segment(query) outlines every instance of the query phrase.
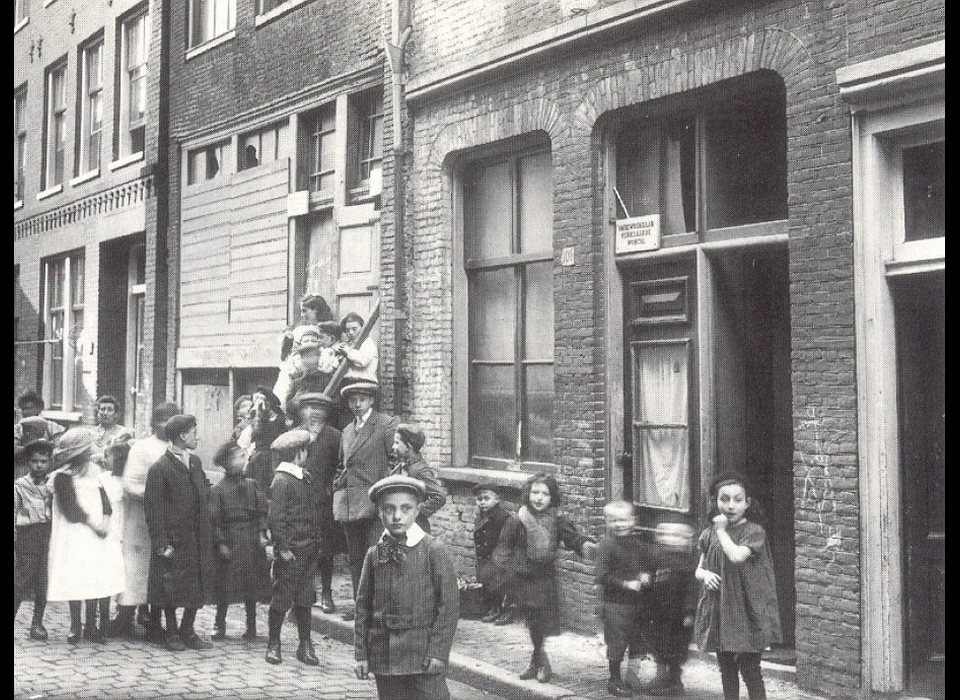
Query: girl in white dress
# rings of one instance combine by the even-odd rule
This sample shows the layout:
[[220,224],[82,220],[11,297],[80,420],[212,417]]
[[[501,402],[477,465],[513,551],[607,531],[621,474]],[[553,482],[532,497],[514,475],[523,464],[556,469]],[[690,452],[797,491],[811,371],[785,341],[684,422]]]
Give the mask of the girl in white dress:
[[71,626],[67,641],[72,644],[78,643],[81,636],[81,601],[86,601],[86,626],[83,630],[83,638],[97,642],[104,642],[103,628],[96,625],[98,607],[102,623],[107,621],[111,597],[124,589],[124,570],[121,542],[116,522],[111,522],[115,506],[109,494],[111,484],[97,464],[90,460],[96,439],[90,428],[76,427],[64,433],[54,452],[54,461],[60,467],[51,474],[50,484],[53,492],[51,537],[50,541],[48,599],[52,601],[69,601]]

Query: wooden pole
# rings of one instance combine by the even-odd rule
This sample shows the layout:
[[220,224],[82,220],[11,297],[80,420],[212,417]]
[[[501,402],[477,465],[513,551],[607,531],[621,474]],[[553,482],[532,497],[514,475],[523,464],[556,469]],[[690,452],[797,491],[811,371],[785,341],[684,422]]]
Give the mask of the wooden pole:
[[[378,299],[364,325],[353,342],[350,347],[353,349],[359,348],[362,343],[366,340],[379,318],[380,312],[380,300]],[[324,390],[324,392],[327,396],[334,397],[334,393],[348,369],[348,361],[344,357],[335,371]]]

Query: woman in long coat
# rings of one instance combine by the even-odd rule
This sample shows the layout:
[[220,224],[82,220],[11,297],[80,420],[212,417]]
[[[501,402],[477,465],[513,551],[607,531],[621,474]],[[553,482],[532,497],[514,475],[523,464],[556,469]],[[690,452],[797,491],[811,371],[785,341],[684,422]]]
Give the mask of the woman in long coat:
[[[148,586],[148,602],[164,608],[167,619],[167,647],[176,650],[186,647],[203,648],[209,643],[199,639],[192,628],[196,611],[205,604],[215,602],[213,539],[209,514],[210,486],[199,458],[188,451],[196,448],[196,420],[192,416],[178,415],[166,422],[165,433],[170,444],[168,450],[149,470],[144,494],[144,509],[152,545]],[[183,622],[177,627],[174,612],[177,607],[185,608]]]

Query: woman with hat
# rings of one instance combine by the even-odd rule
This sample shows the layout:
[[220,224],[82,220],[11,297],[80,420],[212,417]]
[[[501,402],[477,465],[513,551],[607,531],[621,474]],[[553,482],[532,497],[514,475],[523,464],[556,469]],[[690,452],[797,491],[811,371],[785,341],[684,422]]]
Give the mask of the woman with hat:
[[446,504],[448,493],[422,455],[421,451],[425,442],[425,434],[420,430],[411,424],[399,424],[396,430],[392,448],[394,464],[389,475],[403,475],[417,479],[424,483],[426,489],[424,498],[419,507],[419,513],[416,522],[427,533],[431,532],[429,518]]
[[96,619],[98,607],[102,624],[108,617],[110,598],[124,589],[124,567],[119,534],[110,526],[114,507],[107,494],[100,467],[90,460],[96,439],[89,428],[77,427],[64,432],[53,454],[54,463],[60,466],[52,475],[52,523],[49,553],[49,574],[48,599],[52,601],[69,601],[71,624],[67,642],[77,644],[81,636],[81,601],[86,601],[86,626],[83,630],[83,638],[97,642],[104,641],[103,629],[97,627]]

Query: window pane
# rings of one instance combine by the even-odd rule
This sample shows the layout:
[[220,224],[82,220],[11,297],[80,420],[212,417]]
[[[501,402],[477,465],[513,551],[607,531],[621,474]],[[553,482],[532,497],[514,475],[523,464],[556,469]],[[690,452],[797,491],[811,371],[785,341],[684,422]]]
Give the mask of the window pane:
[[903,179],[905,226],[905,240],[910,241],[944,237],[945,233],[945,141],[903,149]]
[[[48,389],[50,398],[51,408],[62,408],[63,384],[63,342],[47,343],[50,354],[50,385]],[[50,329],[47,339],[63,339],[63,312],[50,313]]]
[[659,214],[661,218],[661,231],[664,236],[694,231],[696,227],[695,134],[695,120],[679,114],[668,126],[636,122],[624,129],[618,136],[617,155],[617,189],[628,212],[618,203],[617,217],[622,218]]
[[470,402],[470,429],[471,451],[474,456],[509,459],[516,458],[517,428],[514,371],[514,366],[474,365],[471,379]]
[[719,228],[787,218],[787,182],[785,97],[782,86],[778,89],[769,89],[760,96],[756,94],[732,103],[725,111],[707,117],[705,168],[707,216],[706,228]]
[[485,167],[479,167],[471,172],[465,180],[464,218],[466,257],[472,259],[494,258],[509,255],[512,251],[513,202],[511,177],[509,162]]
[[524,269],[525,282],[524,287],[524,358],[530,360],[552,360],[554,349],[554,317],[552,275],[552,261],[526,265]]
[[634,426],[634,466],[637,488],[636,500],[648,506],[686,509],[689,505],[689,468],[688,435],[686,429],[658,429],[641,428]]
[[519,162],[520,212],[520,253],[552,251],[553,238],[552,233],[552,173],[550,152],[521,158]]
[[73,376],[73,407],[78,410],[86,403],[83,390],[83,354],[79,345],[84,325],[84,316],[83,311],[74,311],[73,325],[70,331],[68,343],[75,349],[73,356],[74,373]]
[[74,307],[82,306],[85,300],[85,262],[83,257],[71,258],[72,263],[71,276],[71,302]]
[[515,273],[511,268],[477,272],[473,274],[470,281],[469,314],[472,333],[471,344],[471,359],[478,360],[515,361],[516,297]]
[[63,296],[64,294],[64,260],[59,260],[49,264],[48,271],[50,276],[49,285],[49,301],[51,308],[61,307],[64,302]]
[[525,460],[544,462],[553,462],[552,442],[553,432],[554,369],[553,364],[537,365],[525,365],[524,392],[524,407],[525,411],[524,420],[525,431],[523,444]]
[[634,363],[634,421],[650,424],[686,424],[688,416],[688,349],[685,343],[633,345]]

